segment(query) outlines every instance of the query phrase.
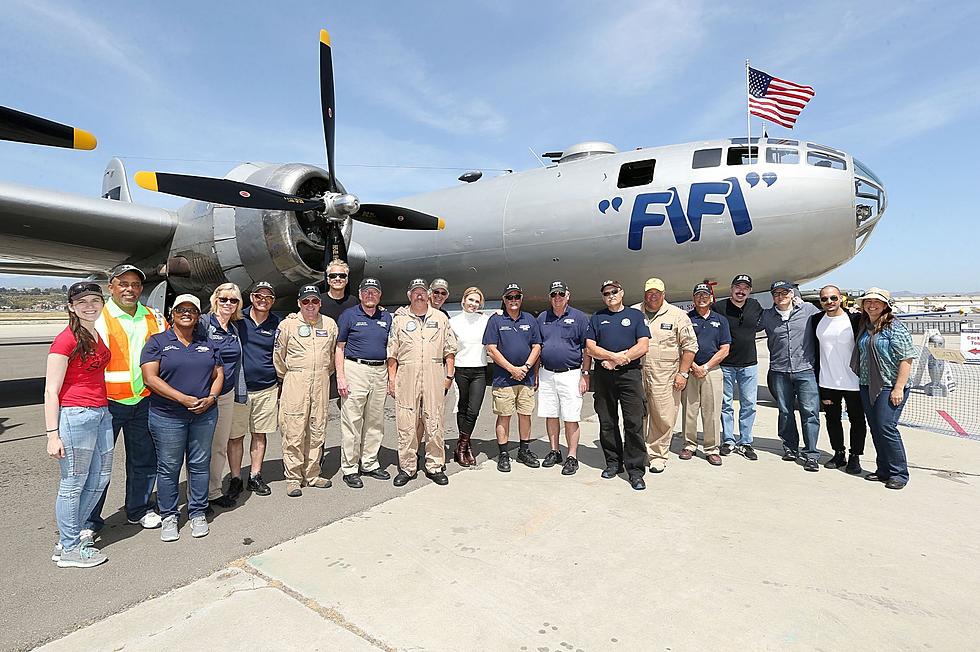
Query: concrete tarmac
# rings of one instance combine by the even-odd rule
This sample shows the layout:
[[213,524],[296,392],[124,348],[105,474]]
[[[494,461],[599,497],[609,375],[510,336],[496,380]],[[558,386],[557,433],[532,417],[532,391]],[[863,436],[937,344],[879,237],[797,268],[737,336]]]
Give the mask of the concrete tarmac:
[[[666,474],[647,474],[648,490],[634,493],[623,478],[602,481],[594,415],[584,422],[579,474],[563,478],[557,468],[531,470],[515,463],[512,474],[498,474],[492,461],[464,471],[450,462],[450,487],[436,487],[422,477],[402,489],[368,479],[360,492],[341,484],[291,500],[284,497],[278,437],[271,436],[266,475],[273,483],[272,497],[249,496],[235,508],[217,513],[209,537],[195,541],[184,526],[179,543],[161,544],[158,532],[127,525],[122,511],[114,512],[99,544],[111,560],[92,570],[58,569],[48,559],[55,536],[53,513],[58,467],[44,456],[39,404],[18,395],[6,366],[1,379],[0,508],[7,517],[0,536],[6,556],[5,591],[0,594],[0,649],[27,649],[51,640],[43,649],[154,649],[180,644],[230,649],[246,645],[276,649],[585,650],[781,648],[836,649],[844,647],[969,649],[980,637],[969,596],[980,595],[978,500],[980,496],[980,449],[977,442],[903,428],[913,470],[910,486],[899,493],[834,470],[813,474],[780,460],[773,406],[763,398],[756,428],[759,462],[731,455],[719,469],[702,459],[670,461]],[[488,399],[477,432],[480,462],[496,451]],[[125,448],[118,447],[109,504],[121,507]],[[24,371],[38,354],[25,347],[2,348],[0,354]],[[336,476],[338,426],[331,422],[326,476]],[[394,472],[394,428],[389,411],[382,460]],[[534,419],[535,451],[545,453],[543,422]],[[874,464],[870,440],[864,466]]]

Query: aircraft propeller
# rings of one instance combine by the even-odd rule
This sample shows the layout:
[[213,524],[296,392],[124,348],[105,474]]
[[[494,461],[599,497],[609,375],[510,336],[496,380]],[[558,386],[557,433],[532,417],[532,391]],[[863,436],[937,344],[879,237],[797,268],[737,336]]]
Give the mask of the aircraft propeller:
[[338,192],[336,180],[334,152],[335,148],[334,81],[331,46],[328,31],[320,30],[320,72],[321,104],[329,181],[329,190],[320,198],[306,198],[232,180],[186,175],[140,171],[135,174],[135,182],[145,189],[217,204],[265,210],[314,211],[323,225],[322,234],[325,240],[324,271],[331,259],[348,260],[341,226],[347,217],[360,222],[382,227],[413,230],[436,230],[444,228],[444,221],[440,218],[415,210],[386,204],[361,204],[355,195]]
[[67,148],[86,150],[95,149],[97,142],[95,136],[86,131],[9,108],[0,106],[0,139],[17,142]]

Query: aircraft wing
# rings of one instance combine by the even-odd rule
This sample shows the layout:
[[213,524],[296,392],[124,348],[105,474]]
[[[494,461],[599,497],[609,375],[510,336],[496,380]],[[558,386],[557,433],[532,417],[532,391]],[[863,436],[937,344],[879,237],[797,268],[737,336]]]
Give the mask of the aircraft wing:
[[163,261],[177,224],[177,214],[164,209],[142,206],[122,201],[82,196],[0,182],[0,272],[74,276],[104,272],[122,261]]

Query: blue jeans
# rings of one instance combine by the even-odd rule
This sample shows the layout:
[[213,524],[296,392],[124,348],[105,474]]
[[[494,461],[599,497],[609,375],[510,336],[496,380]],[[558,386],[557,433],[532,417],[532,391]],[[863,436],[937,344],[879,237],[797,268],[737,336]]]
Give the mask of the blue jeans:
[[739,399],[739,409],[738,424],[739,434],[737,445],[751,445],[753,441],[752,433],[756,412],[758,377],[758,364],[746,367],[728,367],[722,366],[723,378],[723,397],[721,413],[721,423],[723,439],[722,444],[736,445],[734,430],[734,404],[735,386],[738,385]]
[[196,415],[190,420],[168,417],[150,410],[149,427],[157,452],[157,494],[161,517],[177,515],[180,471],[186,456],[187,470],[187,509],[189,518],[203,515],[208,505],[208,487],[210,474],[211,446],[219,411],[213,409],[202,415]]
[[[125,507],[128,521],[137,522],[149,511],[153,510],[154,506],[150,501],[156,478],[156,454],[148,425],[149,400],[145,398],[135,405],[128,405],[109,400],[109,411],[112,416],[112,428],[114,442],[122,429],[126,455],[126,484]],[[97,531],[104,527],[104,520],[102,514],[107,493],[106,489],[93,509],[89,518],[88,528]]]
[[876,451],[876,474],[883,479],[896,479],[908,483],[909,473],[906,452],[897,425],[909,394],[909,389],[905,388],[902,402],[897,406],[892,405],[889,397],[893,387],[884,387],[879,395],[872,402],[867,385],[860,385],[860,394]]
[[799,454],[799,436],[794,411],[798,401],[802,425],[804,442],[803,456],[807,459],[819,459],[817,447],[819,428],[819,412],[820,404],[818,384],[813,370],[799,372],[771,372],[772,387],[769,388],[776,401],[778,409],[778,434],[783,444],[784,450]]
[[107,408],[62,407],[59,416],[59,434],[64,450],[64,456],[60,461],[60,481],[55,510],[60,542],[64,550],[72,550],[78,547],[80,530],[84,527],[86,519],[108,484],[111,473],[113,452],[112,419]]

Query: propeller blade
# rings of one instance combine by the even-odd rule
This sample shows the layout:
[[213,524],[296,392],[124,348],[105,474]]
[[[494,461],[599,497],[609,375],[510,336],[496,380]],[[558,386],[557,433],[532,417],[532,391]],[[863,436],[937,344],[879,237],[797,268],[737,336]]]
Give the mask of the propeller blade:
[[320,81],[321,103],[327,160],[327,167],[330,178],[330,188],[331,192],[337,192],[334,155],[335,147],[335,117],[334,113],[335,103],[333,66],[332,61],[332,54],[329,35],[327,30],[321,29],[320,34]]
[[97,142],[95,137],[89,132],[5,107],[0,106],[0,139],[4,140],[50,146],[86,150],[95,149]]
[[361,204],[359,210],[350,216],[357,221],[382,227],[412,230],[441,230],[446,225],[442,219],[416,210],[384,204]]
[[135,174],[135,180],[138,185],[145,189],[202,201],[239,207],[266,210],[309,211],[323,209],[325,205],[321,199],[308,199],[258,186],[230,180],[177,174],[140,171]]

